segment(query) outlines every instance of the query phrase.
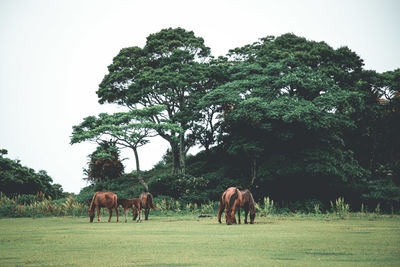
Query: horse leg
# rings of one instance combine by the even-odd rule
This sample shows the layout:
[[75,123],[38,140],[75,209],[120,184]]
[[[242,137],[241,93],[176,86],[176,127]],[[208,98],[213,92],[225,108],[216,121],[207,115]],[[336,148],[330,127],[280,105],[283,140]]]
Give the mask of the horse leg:
[[146,207],[145,210],[145,220],[148,220],[149,211],[150,209]]
[[221,225],[221,215],[224,210],[224,206],[221,200],[218,213],[218,221]]
[[244,223],[247,224],[247,218],[249,211],[249,209],[245,207],[244,210],[245,208],[245,218]]
[[228,223],[228,219],[229,215],[228,212],[228,208],[225,204],[225,218],[227,225]]
[[138,218],[137,222],[141,222],[142,220],[141,210],[139,206],[138,211]]
[[241,224],[240,213],[240,207],[238,207],[238,223]]
[[117,219],[117,224],[119,222],[119,218],[118,209],[118,204],[115,208]]
[[109,217],[108,222],[112,221],[111,220],[112,214],[112,208],[109,208]]
[[100,206],[96,206],[98,221],[99,223],[100,221],[100,215],[99,217],[100,213]]
[[127,222],[126,210],[127,210],[124,206],[124,211],[125,223]]
[[132,208],[133,216],[133,220],[136,220],[138,213],[137,215],[137,211],[136,207],[133,206]]

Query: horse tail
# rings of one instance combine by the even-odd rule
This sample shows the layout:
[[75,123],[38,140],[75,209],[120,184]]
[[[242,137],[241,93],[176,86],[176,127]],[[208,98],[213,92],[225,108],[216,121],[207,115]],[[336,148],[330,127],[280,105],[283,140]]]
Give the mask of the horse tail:
[[232,212],[230,211],[232,210],[235,200],[238,199],[238,190],[239,189],[235,188],[235,191],[231,196],[228,203],[228,212]]
[[93,197],[91,203],[89,210],[93,211],[94,209],[94,203],[97,196],[98,192],[96,192]]

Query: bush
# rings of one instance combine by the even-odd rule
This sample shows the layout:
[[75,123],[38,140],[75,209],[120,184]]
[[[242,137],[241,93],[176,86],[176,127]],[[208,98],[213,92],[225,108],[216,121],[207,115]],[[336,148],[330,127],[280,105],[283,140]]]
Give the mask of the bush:
[[51,200],[51,198],[45,198],[44,195],[39,197],[35,196],[35,200],[28,204],[22,204],[18,202],[18,199],[26,199],[26,197],[17,196],[13,199],[6,196],[2,193],[0,193],[0,217],[30,217],[53,216],[87,216],[88,209],[88,205],[77,202],[75,197],[71,195],[67,198],[55,200]]

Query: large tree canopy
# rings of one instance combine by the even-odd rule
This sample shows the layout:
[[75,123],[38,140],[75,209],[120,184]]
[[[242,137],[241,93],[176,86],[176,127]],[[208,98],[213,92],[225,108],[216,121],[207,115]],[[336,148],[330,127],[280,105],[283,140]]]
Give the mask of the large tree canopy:
[[133,47],[122,49],[109,67],[109,72],[102,81],[97,92],[100,103],[108,102],[126,106],[132,109],[162,105],[166,107],[165,112],[151,116],[147,118],[154,123],[158,123],[162,120],[168,119],[171,123],[178,124],[183,131],[179,132],[173,130],[157,129],[158,134],[170,143],[174,161],[174,172],[184,172],[185,166],[185,157],[189,148],[195,144],[193,138],[188,138],[194,122],[199,120],[201,114],[196,110],[199,99],[205,93],[207,81],[207,62],[209,61],[210,49],[204,45],[204,40],[193,33],[180,28],[173,29],[169,28],[148,36],[145,48]]
[[231,153],[241,155],[247,158],[248,180],[243,185],[276,188],[285,183],[295,186],[300,183],[308,187],[307,192],[295,192],[287,191],[287,196],[294,197],[305,194],[311,197],[326,193],[333,187],[348,181],[361,178],[365,172],[354,159],[353,154],[344,141],[343,130],[354,129],[356,125],[351,116],[362,104],[363,92],[357,91],[357,84],[362,74],[362,61],[356,54],[345,47],[336,50],[322,42],[312,42],[289,33],[276,38],[267,37],[256,43],[239,48],[230,51],[229,81],[210,92],[203,98],[201,104],[206,105],[219,105],[221,109],[227,106],[232,107],[223,116],[223,138],[225,146]]

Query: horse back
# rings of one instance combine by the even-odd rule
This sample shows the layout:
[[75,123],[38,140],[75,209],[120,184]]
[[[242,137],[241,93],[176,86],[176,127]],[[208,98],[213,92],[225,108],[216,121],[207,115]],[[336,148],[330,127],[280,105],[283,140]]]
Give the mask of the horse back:
[[94,204],[101,207],[113,208],[117,207],[118,203],[118,200],[117,195],[111,192],[96,192],[95,196],[94,197]]
[[240,191],[235,187],[229,187],[224,193],[222,197],[226,207],[228,210],[235,209],[242,201],[242,195]]

